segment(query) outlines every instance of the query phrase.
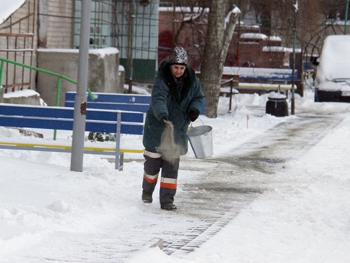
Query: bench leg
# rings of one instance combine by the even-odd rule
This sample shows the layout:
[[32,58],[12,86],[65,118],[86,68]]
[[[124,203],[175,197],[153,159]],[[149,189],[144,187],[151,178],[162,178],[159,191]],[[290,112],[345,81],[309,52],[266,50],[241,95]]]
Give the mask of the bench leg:
[[115,164],[115,169],[122,171],[123,169],[123,159],[124,153],[121,153],[120,150],[120,143],[121,125],[121,113],[122,112],[118,111],[117,116],[116,134],[116,147]]
[[124,153],[120,153],[116,155],[115,158],[115,169],[120,171],[124,170],[123,169]]
[[120,153],[119,167],[119,171],[123,171],[123,165],[124,157],[124,153]]

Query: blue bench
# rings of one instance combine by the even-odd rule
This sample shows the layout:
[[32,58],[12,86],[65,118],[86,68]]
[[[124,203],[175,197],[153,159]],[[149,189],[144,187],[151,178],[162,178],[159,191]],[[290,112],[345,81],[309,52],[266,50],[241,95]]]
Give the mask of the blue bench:
[[[93,109],[104,109],[113,110],[134,111],[146,113],[149,108],[150,103],[151,99],[151,96],[147,95],[130,94],[108,93],[97,93],[93,92],[94,100],[91,99],[90,96],[87,96],[87,107]],[[65,107],[74,107],[75,99],[76,92],[66,92],[65,99]]]
[[[120,140],[121,134],[143,135],[144,114],[139,112],[129,112],[110,110],[102,110],[89,108],[86,114],[86,126],[85,130],[91,132],[116,133],[116,147],[107,148],[97,147],[85,147],[83,152],[92,154],[111,155],[115,155],[115,168],[122,171],[124,152],[138,153],[144,150],[120,149]],[[10,127],[27,128],[47,129],[56,130],[73,130],[74,108],[70,107],[48,107],[10,104],[0,104],[0,126]],[[71,151],[71,145],[43,144],[27,143],[21,142],[0,142],[0,148],[7,149],[14,149],[63,152],[67,152]]]
[[[282,68],[260,68],[238,67],[224,67],[223,71],[222,80],[223,83],[227,83],[232,86],[239,91],[246,90],[253,90],[276,91],[280,90],[288,94],[292,89],[293,72],[292,69]],[[294,78],[295,82],[294,89],[297,90],[298,70],[294,70]]]
[[[134,94],[112,93],[99,93],[93,92],[94,100],[91,99],[90,96],[87,96],[87,108],[94,109],[122,110],[125,111],[134,111],[146,113],[149,107],[151,100],[151,96],[149,95]],[[66,92],[65,99],[65,107],[74,107],[75,99],[76,92],[70,91],[72,92]],[[203,105],[201,112],[201,114],[205,114],[205,99]]]
[[[265,68],[243,67],[224,67],[223,71],[223,75],[228,75],[230,76],[235,75],[239,75],[239,81],[242,82],[247,81],[260,82],[279,82],[284,83],[291,82],[292,80],[293,73],[292,69],[282,68]],[[294,70],[294,80],[298,80],[298,70]]]

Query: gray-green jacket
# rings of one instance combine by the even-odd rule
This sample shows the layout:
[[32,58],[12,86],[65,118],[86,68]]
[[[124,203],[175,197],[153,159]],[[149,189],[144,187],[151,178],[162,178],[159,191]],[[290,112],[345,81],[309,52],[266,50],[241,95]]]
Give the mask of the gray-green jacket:
[[196,76],[194,71],[191,67],[187,66],[181,81],[177,81],[172,75],[170,66],[168,62],[165,61],[160,64],[154,83],[152,91],[152,96],[150,108],[147,112],[146,117],[143,139],[143,144],[146,150],[153,152],[157,152],[157,148],[160,146],[161,136],[165,127],[161,120],[163,116],[167,117],[169,121],[171,121],[174,127],[175,143],[179,145],[181,149],[181,155],[186,154],[188,149],[188,139],[186,135],[190,122],[189,115],[190,110],[194,109],[200,112],[202,107],[202,102],[204,97],[199,80]]

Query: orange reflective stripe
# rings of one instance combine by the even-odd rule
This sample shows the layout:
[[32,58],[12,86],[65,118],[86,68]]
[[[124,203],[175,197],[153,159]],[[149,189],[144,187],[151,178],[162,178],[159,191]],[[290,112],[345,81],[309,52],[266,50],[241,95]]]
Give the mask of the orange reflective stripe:
[[161,178],[161,180],[160,187],[164,188],[173,189],[177,189],[177,181],[176,179],[168,178]]
[[146,174],[145,172],[144,174],[144,178],[147,182],[152,183],[153,183],[157,182],[158,176],[158,174],[154,175],[154,176]]
[[170,189],[177,189],[177,184],[174,184],[161,182],[160,185],[160,187]]

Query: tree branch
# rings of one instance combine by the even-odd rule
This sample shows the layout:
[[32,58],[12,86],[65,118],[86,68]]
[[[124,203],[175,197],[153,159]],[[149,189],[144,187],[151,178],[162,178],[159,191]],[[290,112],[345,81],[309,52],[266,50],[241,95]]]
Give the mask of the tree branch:
[[[184,12],[182,12],[182,13],[185,18],[181,20],[180,26],[176,33],[174,37],[173,47],[175,47],[177,45],[178,39],[180,35],[186,24],[194,24],[195,22],[195,21],[199,20],[201,16],[202,16],[204,12],[204,8],[202,8],[198,14],[193,14],[191,13],[187,18]],[[190,9],[193,10],[193,7]]]
[[225,29],[223,43],[220,58],[222,62],[223,64],[225,60],[227,55],[227,51],[233,35],[236,25],[241,14],[241,12],[239,8],[235,6],[230,12],[227,17],[225,23],[226,21],[226,27]]

